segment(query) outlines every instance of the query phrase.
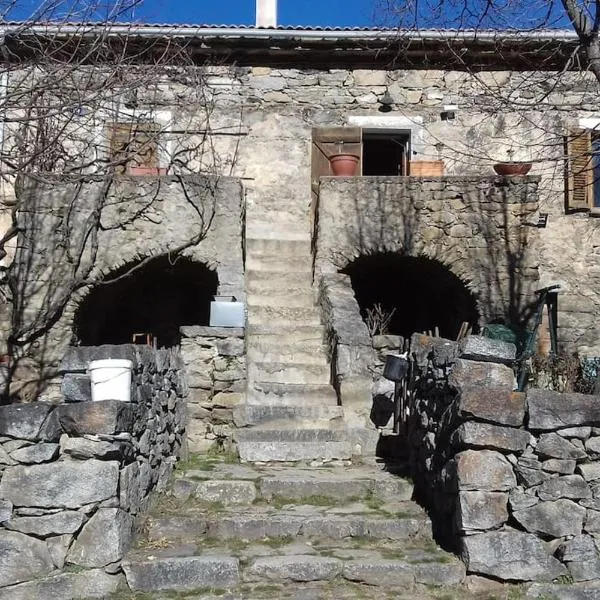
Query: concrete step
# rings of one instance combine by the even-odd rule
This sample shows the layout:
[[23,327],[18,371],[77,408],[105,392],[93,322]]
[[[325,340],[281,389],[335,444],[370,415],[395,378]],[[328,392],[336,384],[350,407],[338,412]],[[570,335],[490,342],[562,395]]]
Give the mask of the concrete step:
[[265,270],[250,270],[246,269],[245,277],[247,292],[250,297],[254,294],[267,294],[276,291],[286,290],[291,293],[295,289],[299,289],[304,291],[311,290],[313,285],[312,273],[308,271],[287,271],[277,272]]
[[308,256],[264,255],[249,255],[246,259],[246,272],[264,271],[274,273],[305,273],[312,274],[312,263]]
[[331,377],[330,367],[326,364],[316,364],[268,362],[253,362],[248,364],[247,372],[249,381],[254,382],[258,381],[263,382],[301,384],[329,384]]
[[299,342],[319,340],[322,344],[325,338],[324,329],[322,325],[288,324],[283,325],[281,324],[249,324],[246,330],[246,340],[259,337],[266,342],[268,336],[272,337],[269,341],[279,340],[281,343],[288,344]]
[[273,326],[282,325],[292,325],[297,324],[317,326],[321,325],[321,317],[320,310],[313,306],[307,307],[267,306],[248,305],[248,321],[250,324],[261,325],[261,324]]
[[243,427],[271,421],[286,420],[293,422],[298,419],[301,420],[310,420],[329,421],[343,418],[343,407],[335,406],[276,406],[248,404],[242,404],[235,408],[233,412],[234,423],[238,427]]
[[273,255],[282,256],[286,255],[311,257],[311,238],[307,235],[290,239],[272,238],[246,238],[246,250],[248,255]]
[[311,289],[297,288],[291,291],[286,289],[276,290],[271,293],[251,293],[248,302],[248,308],[252,307],[267,306],[271,307],[275,306],[286,307],[305,307],[307,308],[316,306],[314,295]]
[[284,406],[337,406],[337,397],[334,388],[328,384],[284,384],[268,381],[255,380],[248,388],[247,393],[247,402],[253,404]]
[[277,348],[269,349],[268,344],[255,343],[247,348],[247,362],[254,361],[290,363],[298,363],[319,365],[328,363],[328,357],[322,345],[315,345],[314,347],[291,349],[285,346]]

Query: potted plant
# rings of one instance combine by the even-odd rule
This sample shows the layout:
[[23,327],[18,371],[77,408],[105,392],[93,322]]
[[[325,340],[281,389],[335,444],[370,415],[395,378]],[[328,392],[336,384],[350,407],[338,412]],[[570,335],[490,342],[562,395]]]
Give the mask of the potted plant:
[[527,174],[532,167],[532,163],[528,161],[516,161],[511,159],[515,151],[511,148],[507,150],[508,160],[496,163],[493,166],[494,171],[499,175],[504,176],[523,176]]
[[338,152],[330,155],[329,158],[331,169],[334,176],[355,176],[357,172],[360,156],[354,153],[344,151],[344,142],[340,141],[338,144]]

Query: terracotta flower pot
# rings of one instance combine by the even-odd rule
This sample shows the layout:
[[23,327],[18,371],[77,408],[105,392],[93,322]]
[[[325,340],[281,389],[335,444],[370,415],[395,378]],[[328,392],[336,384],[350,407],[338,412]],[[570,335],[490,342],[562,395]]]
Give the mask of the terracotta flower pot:
[[532,167],[532,163],[526,162],[501,162],[493,165],[494,170],[498,175],[505,176],[513,176],[518,175],[522,176],[527,174]]
[[333,155],[329,158],[332,171],[334,176],[355,176],[356,174],[359,161],[359,156],[354,154],[345,154],[341,153],[339,154]]

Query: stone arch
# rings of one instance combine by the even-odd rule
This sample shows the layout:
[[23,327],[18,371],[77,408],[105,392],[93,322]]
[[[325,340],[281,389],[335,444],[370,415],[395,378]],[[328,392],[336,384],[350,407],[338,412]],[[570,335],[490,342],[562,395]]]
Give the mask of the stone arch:
[[77,342],[84,345],[132,343],[134,334],[149,334],[159,347],[169,347],[179,344],[179,327],[187,325],[209,325],[210,302],[218,290],[218,277],[216,271],[206,264],[183,256],[173,259],[167,254],[127,263],[105,275],[96,285],[92,286],[76,308],[73,321],[73,330]]
[[406,255],[401,252],[381,251],[376,253],[361,254],[340,271],[349,276],[362,317],[366,321],[368,311],[378,304],[388,314],[393,311],[387,332],[407,338],[415,332],[434,331],[437,327],[441,336],[455,339],[463,322],[469,322],[475,329],[480,321],[476,297],[469,288],[468,282],[456,275],[453,270],[436,259],[421,255],[415,256]]

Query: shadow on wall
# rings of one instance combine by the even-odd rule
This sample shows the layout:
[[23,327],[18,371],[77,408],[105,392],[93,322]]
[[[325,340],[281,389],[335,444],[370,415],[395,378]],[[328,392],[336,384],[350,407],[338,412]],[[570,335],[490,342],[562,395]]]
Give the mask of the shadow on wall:
[[209,324],[210,302],[217,291],[218,279],[216,272],[200,263],[181,257],[173,261],[165,255],[140,263],[139,267],[129,264],[111,274],[93,288],[80,305],[75,315],[74,328],[77,343],[86,346],[132,343],[134,334],[139,337],[134,341],[145,343],[150,340],[156,343],[157,347],[171,347],[180,344],[180,326]]
[[[397,252],[381,252],[358,257],[341,272],[350,276],[352,285],[363,319],[369,328],[371,334],[391,334],[409,338],[413,333],[438,330],[441,337],[456,338],[464,321],[476,328],[479,318],[476,299],[463,282],[439,261],[423,257],[404,256]],[[376,322],[378,310],[390,319],[386,327],[381,327],[381,323]]]

